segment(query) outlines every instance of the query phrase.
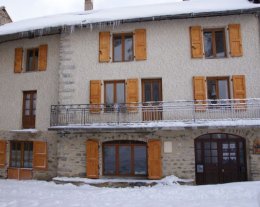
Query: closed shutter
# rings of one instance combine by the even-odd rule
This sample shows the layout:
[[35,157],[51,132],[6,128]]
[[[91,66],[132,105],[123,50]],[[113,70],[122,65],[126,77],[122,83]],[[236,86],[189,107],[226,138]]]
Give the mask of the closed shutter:
[[2,140],[0,140],[0,168],[4,168],[6,163],[6,141]]
[[161,152],[161,144],[160,140],[149,140],[148,143],[148,178],[151,179],[160,179],[162,176],[162,169]]
[[190,27],[190,31],[191,47],[191,54],[192,58],[202,58],[203,56],[203,52],[202,35],[201,26],[192,26],[194,27]]
[[246,91],[245,76],[243,75],[235,75],[232,77],[233,81],[233,98],[236,99],[245,99],[246,97]]
[[110,60],[110,32],[100,32],[99,35],[99,62],[109,62]]
[[193,76],[193,81],[194,99],[196,105],[197,103],[197,106],[195,108],[196,111],[205,111],[206,107],[206,94],[205,81],[205,77],[201,76],[195,76],[194,78]]
[[33,167],[34,169],[43,170],[47,169],[47,144],[46,142],[38,141],[34,141],[33,146]]
[[[126,99],[127,107],[128,111],[133,112],[137,112],[138,110],[137,105],[138,107],[138,79],[129,79],[127,80],[126,91]],[[136,103],[134,104],[128,104],[130,103]]]
[[240,25],[238,24],[231,24],[228,26],[229,30],[229,37],[230,51],[230,55],[233,57],[239,57],[243,55],[242,41],[240,29]]
[[22,71],[23,55],[23,48],[16,48],[15,51],[15,55],[14,68],[14,72],[17,73],[21,73]]
[[47,57],[48,49],[48,45],[40,45],[39,50],[38,66],[39,71],[45,71],[47,67]]
[[135,59],[138,60],[146,60],[147,58],[146,41],[146,30],[144,29],[136,29],[135,32]]
[[88,140],[86,144],[86,174],[88,178],[98,178],[99,176],[99,168],[98,161],[99,163],[98,148],[99,144],[98,141],[94,140]]
[[90,108],[90,112],[95,113],[96,111],[96,113],[100,112],[101,106],[100,107],[101,101],[101,81],[99,80],[91,80],[90,83],[90,104],[91,104]]

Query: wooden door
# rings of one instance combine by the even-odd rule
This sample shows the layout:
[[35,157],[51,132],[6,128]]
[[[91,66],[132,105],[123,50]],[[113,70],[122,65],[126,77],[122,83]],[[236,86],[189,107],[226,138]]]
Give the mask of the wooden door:
[[88,140],[86,144],[86,174],[88,178],[98,178],[99,176],[99,158],[98,154],[99,142],[96,140]]
[[143,121],[149,121],[158,120],[162,120],[162,107],[160,102],[162,101],[162,83],[161,79],[145,79],[143,80],[142,81],[142,92],[143,112]]
[[162,176],[162,169],[161,152],[161,144],[160,140],[149,140],[148,145],[148,178],[151,179],[160,179]]
[[33,128],[35,128],[35,124],[36,110],[36,106],[37,92],[35,91],[25,91],[23,94],[23,122],[22,124],[24,129]]

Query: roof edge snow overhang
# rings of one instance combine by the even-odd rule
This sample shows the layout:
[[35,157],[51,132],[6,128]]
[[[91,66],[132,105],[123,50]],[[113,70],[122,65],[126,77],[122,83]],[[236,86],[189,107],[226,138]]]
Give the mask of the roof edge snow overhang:
[[[32,39],[32,34],[36,32],[35,36],[39,37],[40,36],[49,35],[54,33],[57,34],[57,30],[58,31],[62,31],[67,27],[73,27],[71,26],[80,27],[87,27],[91,25],[91,28],[102,25],[111,25],[115,22],[119,23],[118,25],[122,24],[131,23],[149,22],[156,21],[170,20],[179,19],[200,18],[203,17],[210,17],[225,16],[236,15],[251,14],[260,15],[260,6],[259,8],[241,9],[234,10],[220,11],[207,12],[193,13],[188,13],[169,15],[154,16],[129,19],[122,19],[112,20],[100,22],[86,23],[82,24],[82,23],[70,25],[61,25],[53,27],[49,27],[41,28],[33,30],[27,30],[15,33],[0,35],[0,43],[20,39],[31,37]],[[22,33],[29,33],[27,34],[19,35]],[[39,33],[37,36],[37,32]],[[1,40],[1,38],[3,39],[5,40]],[[9,38],[7,37],[10,36]]]

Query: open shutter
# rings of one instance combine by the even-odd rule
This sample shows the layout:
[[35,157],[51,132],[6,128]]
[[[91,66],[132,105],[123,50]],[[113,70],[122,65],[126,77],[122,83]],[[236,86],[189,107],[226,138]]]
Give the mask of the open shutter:
[[33,146],[33,168],[35,169],[42,170],[46,170],[47,168],[47,144],[46,142],[38,141],[34,141]]
[[160,140],[149,140],[148,143],[148,178],[151,179],[160,179],[162,176],[162,169],[161,152],[161,144]]
[[205,81],[205,77],[201,76],[195,76],[194,78],[193,76],[193,81],[194,99],[196,105],[197,103],[196,110],[197,111],[204,111],[206,108],[206,94]]
[[138,60],[146,60],[147,58],[146,41],[146,30],[144,29],[136,29],[135,32],[135,59]]
[[100,112],[101,106],[100,107],[101,101],[101,81],[99,80],[91,80],[90,83],[90,104],[91,104],[90,108],[90,112],[95,113],[96,111],[96,113]]
[[231,24],[228,26],[229,32],[229,37],[230,51],[230,55],[233,57],[239,57],[243,55],[242,41],[240,29],[240,24]]
[[201,26],[192,26],[194,27],[190,27],[190,31],[191,47],[191,54],[192,58],[202,58],[203,56],[203,50],[202,37]]
[[5,167],[6,159],[6,141],[2,140],[0,140],[0,168],[4,168]]
[[99,168],[98,161],[99,163],[98,154],[98,148],[99,144],[97,140],[88,140],[86,144],[86,174],[88,178],[98,178],[99,176]]
[[48,45],[40,45],[39,50],[38,66],[39,71],[45,71],[47,67],[47,57]]
[[99,35],[99,62],[109,62],[110,60],[110,32],[100,32]]
[[[129,79],[127,80],[126,91],[126,99],[127,107],[128,111],[132,112],[136,112],[139,110],[137,109],[138,103],[137,105],[138,101],[138,79]],[[128,104],[130,103],[136,103],[134,104]]]
[[22,71],[23,55],[23,48],[17,48],[15,49],[15,53],[14,68],[14,72],[17,73],[21,73]]
[[234,75],[233,77],[232,75],[233,83],[233,98],[236,99],[245,99],[246,97],[246,91],[245,76],[243,75]]

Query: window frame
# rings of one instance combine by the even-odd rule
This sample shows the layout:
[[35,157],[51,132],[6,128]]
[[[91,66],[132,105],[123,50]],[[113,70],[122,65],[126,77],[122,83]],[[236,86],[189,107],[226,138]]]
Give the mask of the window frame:
[[[112,54],[113,56],[112,61],[116,63],[117,62],[129,62],[134,61],[134,34],[131,32],[127,33],[116,33],[112,35]],[[132,53],[133,51],[132,59],[130,60],[125,60],[125,36],[132,36]],[[120,61],[116,61],[115,58],[114,45],[115,41],[115,37],[121,37],[122,44],[121,48],[122,52],[121,56],[122,60]]]
[[[27,52],[26,57],[26,67],[25,72],[34,72],[39,70],[39,47],[34,47],[36,48],[29,48],[25,51]],[[29,58],[29,52],[32,51],[33,51],[33,59],[31,68],[30,69]],[[35,55],[37,50],[38,54],[38,56]]]
[[206,84],[207,88],[206,86],[207,92],[206,90],[207,99],[209,99],[208,94],[208,80],[215,80],[216,82],[216,96],[217,94],[216,100],[219,100],[219,92],[218,81],[221,80],[225,80],[227,81],[228,93],[228,98],[226,99],[230,99],[230,77],[228,76],[209,76],[211,77],[206,77]]
[[[10,141],[10,156],[9,160],[10,166],[8,167],[15,168],[19,168],[33,169],[33,141],[20,141],[12,140],[14,141]],[[20,167],[17,167],[17,165],[16,163],[14,167],[12,164],[13,156],[12,152],[12,148],[13,144],[21,144],[21,148],[20,152],[21,150],[20,163]],[[24,158],[24,154],[25,144],[29,144],[29,146],[32,145],[32,150],[30,152],[32,153],[32,157],[31,164],[32,167],[24,167],[24,162],[25,162]],[[17,161],[19,161],[17,158],[17,154],[15,160],[17,164]],[[30,161],[29,159],[28,162]],[[30,156],[29,157],[30,159]]]
[[[225,28],[206,28],[204,29],[203,30],[202,38],[203,40],[203,45],[204,55],[205,59],[216,59],[227,58],[227,49],[226,36],[226,32]],[[215,33],[220,31],[223,32],[223,41],[224,53],[225,53],[223,57],[217,57],[216,54],[216,44]],[[205,51],[205,47],[204,34],[206,32],[211,32],[212,34],[212,56],[214,57],[206,57]]]

